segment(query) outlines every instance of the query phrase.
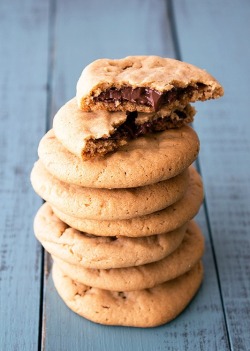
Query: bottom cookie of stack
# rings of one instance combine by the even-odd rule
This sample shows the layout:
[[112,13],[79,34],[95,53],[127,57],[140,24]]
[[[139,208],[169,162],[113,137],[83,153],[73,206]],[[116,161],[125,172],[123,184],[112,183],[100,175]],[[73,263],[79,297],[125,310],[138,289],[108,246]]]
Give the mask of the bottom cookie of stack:
[[98,323],[139,327],[153,327],[167,322],[176,317],[188,304],[196,292],[202,280],[202,269],[200,261],[204,250],[204,239],[200,230],[195,222],[191,221],[174,231],[149,237],[132,238],[128,237],[100,237],[81,232],[70,227],[59,219],[53,212],[50,206],[46,203],[39,210],[35,219],[34,227],[36,235],[46,249],[51,253],[54,260],[53,279],[59,294],[68,306],[74,311],[84,317]]
[[52,275],[55,286],[59,294],[68,307],[78,314],[94,322],[109,325],[117,325],[137,327],[155,327],[170,321],[183,311],[195,295],[202,281],[203,275],[203,270],[202,263],[198,262],[191,270],[175,279],[156,286],[151,289],[138,290],[129,292],[118,292],[89,287],[81,283],[76,282],[63,273],[58,266],[54,263]]

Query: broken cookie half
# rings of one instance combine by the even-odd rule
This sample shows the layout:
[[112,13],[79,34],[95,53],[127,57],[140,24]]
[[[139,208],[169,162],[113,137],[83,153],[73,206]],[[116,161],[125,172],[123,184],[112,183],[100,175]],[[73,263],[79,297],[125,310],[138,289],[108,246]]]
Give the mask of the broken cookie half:
[[172,110],[168,108],[163,108],[157,112],[149,113],[140,113],[136,111],[130,112],[125,112],[121,111],[113,112],[102,110],[90,112],[85,112],[78,109],[76,97],[65,104],[54,117],[53,126],[54,131],[57,138],[67,149],[77,156],[85,160],[98,156],[102,156],[117,149],[117,148],[126,144],[130,140],[152,133],[163,131],[167,129],[179,128],[193,121],[195,110],[192,106],[179,104],[178,108]]
[[88,65],[83,71],[77,85],[77,97],[78,107],[84,111],[94,111],[98,110],[119,111],[155,112],[163,108],[174,110],[186,105],[192,102],[218,98],[223,95],[223,89],[217,80],[204,70],[190,64],[173,59],[154,56],[130,56],[125,58],[116,60],[106,59],[99,59]]

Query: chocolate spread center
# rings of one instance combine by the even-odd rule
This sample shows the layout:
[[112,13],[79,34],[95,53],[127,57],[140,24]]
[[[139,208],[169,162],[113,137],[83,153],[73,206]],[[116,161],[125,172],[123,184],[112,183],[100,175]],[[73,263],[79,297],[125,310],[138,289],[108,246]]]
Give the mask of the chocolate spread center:
[[134,89],[131,87],[126,87],[126,86],[121,89],[117,89],[113,87],[105,91],[100,93],[100,95],[94,98],[96,102],[97,101],[105,102],[109,103],[118,101],[121,103],[127,101],[138,104],[153,107],[154,111],[157,111],[163,104],[172,103],[175,99],[179,99],[183,94],[187,94],[192,96],[194,90],[198,89],[197,88],[189,86],[185,88],[174,88],[169,91],[163,93],[153,89],[143,87],[139,87]]
[[124,87],[119,90],[115,88],[112,88],[101,93],[96,99],[97,101],[112,102],[118,101],[121,102],[127,101],[138,104],[142,105],[151,106],[155,109],[159,108],[162,103],[162,99],[164,94],[158,91],[152,89],[141,87],[133,89],[130,87]]
[[[127,112],[127,120],[123,124],[119,126],[115,132],[110,138],[116,140],[124,138],[128,140],[134,139],[147,134],[165,130],[167,127],[167,125],[171,119],[169,116],[164,118],[160,117],[157,119],[150,121],[148,121],[142,124],[135,124],[135,120],[139,112],[133,111],[135,112]],[[187,116],[185,112],[177,110],[175,112],[179,117],[181,119],[185,119]]]

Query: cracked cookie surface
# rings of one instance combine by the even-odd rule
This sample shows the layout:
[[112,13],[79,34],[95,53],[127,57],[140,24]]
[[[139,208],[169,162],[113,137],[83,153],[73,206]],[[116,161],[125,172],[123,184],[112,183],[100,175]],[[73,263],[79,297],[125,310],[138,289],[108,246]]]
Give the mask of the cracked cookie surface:
[[43,165],[41,161],[35,162],[31,175],[31,182],[34,189],[42,198],[52,204],[59,209],[69,215],[85,219],[106,220],[118,220],[141,216],[155,212],[167,207],[179,200],[183,196],[187,189],[189,181],[189,171],[185,170],[182,174],[164,181],[142,187],[123,189],[96,189],[83,187],[66,183],[59,180],[50,174]]
[[195,169],[191,167],[190,170],[190,178],[188,188],[183,198],[167,208],[148,215],[133,218],[125,220],[115,220],[111,221],[99,220],[87,220],[67,215],[52,205],[53,210],[58,217],[72,227],[92,234],[103,236],[116,236],[118,235],[132,237],[141,237],[165,233],[180,227],[193,218],[198,212],[203,199],[203,187],[201,178]]
[[97,236],[84,233],[70,227],[56,216],[48,203],[45,203],[39,210],[34,221],[34,231],[37,238],[48,252],[57,257],[71,264],[80,265],[85,268],[104,269],[136,266],[145,264],[160,260],[173,252],[182,242],[186,229],[185,225],[173,231],[162,234],[139,238],[131,238],[122,236],[110,237]]
[[190,270],[192,267],[200,261],[204,251],[204,239],[198,226],[194,221],[188,223],[184,238],[179,247],[173,252],[161,260],[151,263],[134,267],[122,268],[100,269],[91,269],[85,268],[78,264],[70,264],[57,257],[53,256],[53,259],[64,273],[73,280],[93,287],[115,291],[130,291],[153,288],[155,286],[164,282],[174,279]]

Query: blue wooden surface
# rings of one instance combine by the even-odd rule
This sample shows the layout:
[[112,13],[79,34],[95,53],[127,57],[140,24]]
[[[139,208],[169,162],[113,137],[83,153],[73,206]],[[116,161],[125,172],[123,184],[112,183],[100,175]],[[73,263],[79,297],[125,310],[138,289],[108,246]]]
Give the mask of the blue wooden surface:
[[56,1],[54,6],[53,19],[54,26],[53,35],[53,61],[52,86],[52,102],[51,117],[53,117],[57,110],[69,99],[75,95],[77,81],[83,68],[88,64],[94,60],[102,57],[115,58],[121,58],[129,55],[150,54],[157,54],[163,57],[167,52],[170,57],[174,57],[174,50],[169,21],[166,21],[167,11],[166,1],[162,0],[157,0],[157,8],[154,0],[130,0],[126,1],[126,7],[121,0],[111,0],[107,1],[93,0],[89,1],[75,0],[70,2],[66,0]]
[[[1,257],[0,268],[0,350],[105,350],[249,350],[250,340],[250,288],[249,256],[250,242],[250,178],[249,166],[250,162],[248,99],[249,65],[250,59],[249,33],[250,1],[199,1],[129,0],[81,1],[51,0],[40,2],[30,1],[5,1],[0,3],[0,117],[1,121],[0,138],[1,183],[0,242]],[[204,257],[205,279],[198,295],[188,308],[174,321],[162,327],[150,329],[140,329],[102,326],[94,324],[76,315],[67,308],[56,293],[50,275],[50,259],[46,254],[44,271],[42,265],[42,252],[33,235],[32,218],[41,201],[34,193],[29,184],[29,173],[34,160],[39,139],[51,123],[54,113],[75,94],[75,85],[82,69],[88,62],[100,57],[122,57],[131,54],[152,54],[180,58],[205,68],[219,79],[225,87],[225,98],[214,102],[197,105],[198,113],[194,125],[201,139],[201,150],[199,162],[206,189],[206,201],[197,218],[206,238],[206,252]]]
[[41,247],[34,238],[32,226],[32,217],[41,203],[40,199],[35,196],[30,186],[29,175],[32,165],[36,158],[37,143],[45,131],[46,121],[46,98],[48,39],[48,25],[49,5],[48,1],[36,3],[28,0],[23,2],[15,1],[5,1],[0,3],[0,134],[0,256],[0,350],[37,350],[39,343],[40,299],[41,277]]
[[[250,47],[249,43],[250,31],[249,19],[250,15],[250,1],[227,1],[226,6],[220,6],[214,1],[210,0],[203,3],[195,1],[174,1],[175,16],[179,41],[180,52],[183,60],[190,61],[211,71],[222,83],[225,89],[225,97],[211,104],[202,104],[199,108],[201,117],[195,120],[195,127],[200,137],[202,145],[200,156],[200,162],[206,193],[207,206],[216,262],[218,269],[222,298],[225,310],[227,326],[232,350],[250,350],[250,208],[250,139],[249,98],[248,93],[250,73],[249,67],[250,57]],[[196,31],[201,22],[203,31]]]

